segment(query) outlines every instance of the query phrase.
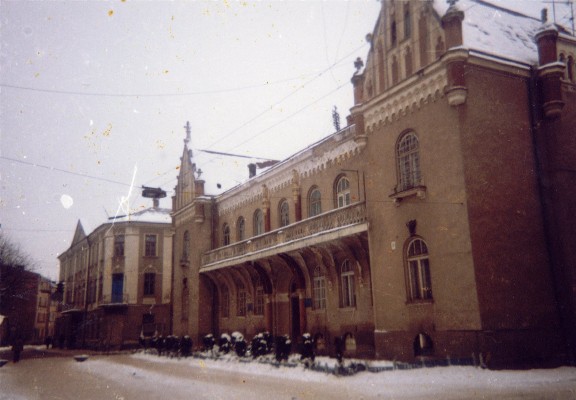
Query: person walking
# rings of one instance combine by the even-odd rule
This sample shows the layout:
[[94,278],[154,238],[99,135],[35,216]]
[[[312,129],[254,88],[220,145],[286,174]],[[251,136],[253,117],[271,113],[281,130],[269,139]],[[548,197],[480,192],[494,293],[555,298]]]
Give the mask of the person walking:
[[21,338],[17,338],[13,343],[12,347],[13,357],[13,362],[15,363],[19,362],[21,354],[23,350],[23,341]]

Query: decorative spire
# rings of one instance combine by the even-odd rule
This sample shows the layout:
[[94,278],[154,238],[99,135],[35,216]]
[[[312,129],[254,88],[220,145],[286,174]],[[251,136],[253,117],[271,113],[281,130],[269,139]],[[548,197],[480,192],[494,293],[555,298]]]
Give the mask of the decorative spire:
[[184,140],[185,146],[186,144],[187,146],[191,139],[191,129],[189,121],[187,121],[185,126],[184,127],[186,130],[186,137]]
[[337,110],[337,108],[335,105],[332,112],[333,121],[333,125],[334,125],[336,131],[340,131],[340,116]]

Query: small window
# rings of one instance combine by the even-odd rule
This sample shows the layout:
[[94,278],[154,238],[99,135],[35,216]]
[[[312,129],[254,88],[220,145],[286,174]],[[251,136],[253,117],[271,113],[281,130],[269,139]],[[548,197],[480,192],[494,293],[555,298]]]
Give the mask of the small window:
[[322,310],[326,309],[326,279],[320,267],[316,267],[314,270],[313,279],[313,306],[315,310]]
[[345,260],[341,267],[341,300],[342,307],[355,307],[355,295],[354,276],[354,272],[350,260]]
[[152,234],[149,234],[145,235],[145,256],[149,257],[153,257],[157,256],[157,235]]
[[230,244],[230,228],[228,224],[224,224],[223,227],[223,243],[222,241],[223,246],[226,246]]
[[336,190],[337,198],[337,206],[338,208],[350,205],[351,204],[351,200],[350,185],[349,180],[345,177],[341,177],[338,181]]
[[144,293],[143,291],[144,296],[153,296],[155,293],[155,278],[156,274],[154,273],[145,273],[144,276]]
[[241,241],[245,239],[245,221],[243,217],[239,217],[237,221],[237,241]]
[[408,292],[409,300],[413,301],[422,300],[432,300],[432,294],[430,270],[430,266],[427,245],[422,239],[416,238],[410,241],[407,248],[406,258],[408,281]]
[[281,228],[290,224],[289,217],[289,205],[287,201],[288,200],[282,200],[279,207],[279,212],[280,220],[279,222]]
[[391,46],[394,47],[396,45],[397,41],[397,29],[396,22],[394,19],[391,21],[390,34],[391,42]]
[[115,235],[114,240],[114,255],[117,257],[123,257],[124,255],[125,236],[123,234],[119,235]]
[[257,209],[254,214],[254,236],[260,235],[264,233],[264,217],[263,213],[261,209]]
[[312,217],[321,214],[322,210],[321,205],[321,193],[319,189],[315,187],[310,191],[309,200],[309,216]]
[[402,191],[410,189],[420,185],[421,183],[421,179],[419,155],[419,142],[415,132],[408,132],[407,134],[403,135],[397,145],[396,153],[397,157],[398,179],[397,191]]

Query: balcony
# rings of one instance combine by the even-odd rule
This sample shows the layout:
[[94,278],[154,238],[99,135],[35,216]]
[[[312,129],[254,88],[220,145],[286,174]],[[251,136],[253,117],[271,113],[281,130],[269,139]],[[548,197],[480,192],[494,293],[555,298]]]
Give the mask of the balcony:
[[202,265],[201,270],[206,271],[220,268],[288,251],[294,250],[319,243],[337,239],[344,236],[356,234],[367,230],[366,207],[364,202],[353,204],[349,206],[333,210],[322,214],[252,238],[207,252],[202,257]]
[[99,301],[99,305],[102,306],[109,306],[124,305],[128,304],[129,299],[129,295],[126,293],[119,294],[121,293],[117,294],[109,294],[103,295],[102,299]]

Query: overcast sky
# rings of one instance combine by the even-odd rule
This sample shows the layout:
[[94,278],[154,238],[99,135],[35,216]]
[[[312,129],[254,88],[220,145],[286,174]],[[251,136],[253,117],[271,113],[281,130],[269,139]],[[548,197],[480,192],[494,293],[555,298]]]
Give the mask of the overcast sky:
[[[132,211],[152,205],[130,184],[162,187],[169,195],[160,205],[169,208],[185,135],[184,124],[190,120],[193,147],[275,159],[282,159],[333,132],[332,108],[337,105],[343,124],[353,102],[350,78],[354,72],[353,59],[367,56],[366,34],[372,31],[381,5],[376,0],[336,1],[215,2],[193,1],[55,1],[33,2],[0,0],[1,29],[0,70],[0,112],[1,230],[36,261],[37,271],[55,280],[58,275],[58,255],[69,247],[78,219],[88,233],[118,211],[124,198]],[[539,17],[540,0],[515,2],[516,7]],[[558,18],[568,15],[560,9]]]

